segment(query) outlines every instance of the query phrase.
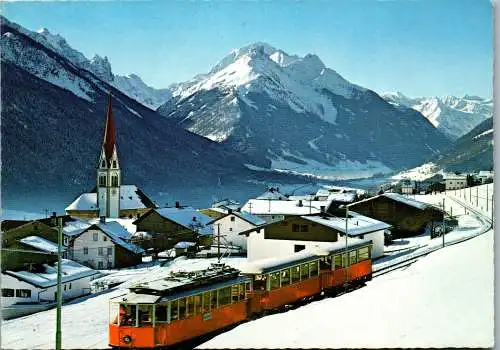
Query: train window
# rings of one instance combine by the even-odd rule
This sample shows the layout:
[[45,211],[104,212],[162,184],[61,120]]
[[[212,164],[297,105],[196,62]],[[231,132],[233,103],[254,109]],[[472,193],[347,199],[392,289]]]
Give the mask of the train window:
[[193,296],[189,296],[187,297],[186,310],[186,318],[191,317],[194,313],[194,298]]
[[178,318],[180,320],[186,318],[186,298],[182,298],[178,300],[179,313]]
[[342,259],[341,255],[335,255],[334,257],[334,261],[335,269],[341,269],[342,267]]
[[231,291],[232,303],[237,303],[239,300],[239,285],[237,284],[231,286]]
[[281,286],[285,286],[290,284],[290,270],[288,269],[286,269],[281,271]]
[[163,323],[167,322],[168,306],[167,304],[157,304],[155,310],[155,322],[158,323]]
[[267,288],[267,275],[255,275],[254,278],[254,290],[266,290]]
[[203,312],[209,312],[210,310],[210,292],[204,292],[203,295],[203,309],[202,307]]
[[292,284],[300,281],[300,264],[299,266],[295,266],[291,268],[291,282]]
[[211,308],[212,310],[218,308],[217,297],[218,290],[213,290],[210,292],[210,296]]
[[350,265],[358,263],[357,262],[357,251],[355,250],[350,252],[349,253],[349,261]]
[[271,290],[278,289],[280,286],[280,272],[274,272],[276,273],[271,273],[270,276]]
[[342,255],[342,263],[343,267],[346,267],[347,265],[347,260],[346,255],[344,252]]
[[175,301],[171,301],[171,315],[170,317],[171,321],[174,321],[179,319],[179,311],[178,309],[179,305],[179,301],[177,300],[173,300]]
[[331,257],[329,256],[325,256],[327,257],[322,257],[319,261],[320,265],[320,269],[323,270],[327,269],[330,270],[331,268]]
[[219,307],[226,305],[231,304],[231,286],[227,287],[225,287],[218,290],[219,291],[218,298],[218,303]]
[[300,265],[301,273],[301,280],[304,280],[309,278],[309,267],[308,263],[307,263]]
[[198,294],[194,296],[194,313],[197,314],[201,314],[202,306],[202,294]]
[[136,305],[134,305],[120,304],[120,325],[125,326],[136,326]]
[[244,283],[240,283],[239,286],[239,298],[240,302],[241,300],[245,300],[245,285]]
[[139,305],[138,315],[139,325],[139,326],[144,325],[151,325],[152,321],[152,305]]
[[248,295],[249,292],[250,294],[252,290],[251,286],[251,283],[249,282],[245,282],[245,290]]
[[368,247],[363,247],[358,250],[358,259],[359,261],[363,261],[369,259],[369,251]]
[[310,276],[317,276],[318,274],[318,260],[314,261],[309,263]]

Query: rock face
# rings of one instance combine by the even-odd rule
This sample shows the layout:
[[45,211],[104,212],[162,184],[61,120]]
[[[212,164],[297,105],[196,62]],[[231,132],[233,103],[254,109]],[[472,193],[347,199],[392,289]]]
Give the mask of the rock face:
[[276,169],[289,172],[308,173],[326,177],[338,173],[335,177],[356,177],[419,164],[425,159],[436,154],[450,143],[431,123],[418,112],[410,109],[402,110],[387,102],[374,92],[349,82],[332,69],[326,67],[318,56],[309,54],[304,57],[290,55],[265,43],[256,43],[234,51],[220,61],[209,73],[196,76],[190,81],[171,86],[173,98],[158,108],[158,112],[188,130],[228,146],[246,155],[251,166]]
[[471,131],[476,126],[493,115],[493,104],[492,100],[484,99],[480,97],[467,95],[460,97],[451,96],[439,97],[432,97],[410,98],[399,92],[393,93],[385,93],[381,95],[385,100],[401,109],[411,108],[421,113],[440,131],[451,140],[455,140]]
[[493,146],[494,142],[493,137],[493,118],[489,118],[477,126],[467,134],[461,137],[448,149],[444,151],[437,157],[433,161],[441,168],[451,171],[459,171],[466,172],[484,170],[488,170],[493,168]]
[[[162,205],[178,200],[201,199],[195,203],[208,202],[214,194],[220,196],[223,188],[229,196],[231,186],[242,192],[249,180],[259,179],[260,173],[256,175],[244,165],[247,161],[244,155],[236,153],[233,149],[189,132],[124,94],[104,80],[109,74],[109,64],[106,59],[94,59],[93,63],[102,68],[99,75],[77,65],[57,52],[35,40],[18,26],[3,20],[1,27],[0,47],[1,51],[2,131],[2,198],[4,206],[40,211],[46,208],[62,209],[81,193],[92,189],[95,185],[97,164],[103,137],[107,95],[111,90],[117,131],[117,147],[125,183],[138,185]],[[269,174],[270,178],[286,179],[282,174]]]

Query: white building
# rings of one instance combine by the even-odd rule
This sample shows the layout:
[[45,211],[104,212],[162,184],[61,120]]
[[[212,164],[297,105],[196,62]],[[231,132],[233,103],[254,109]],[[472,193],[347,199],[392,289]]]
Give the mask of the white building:
[[[301,237],[311,236],[311,240],[293,238],[299,235],[292,225],[286,233],[281,232],[281,238],[277,239],[270,239],[271,234],[266,234],[266,230],[271,230],[271,225],[277,226],[280,225],[287,227],[286,222],[280,222],[268,223],[266,226],[247,231],[243,234],[248,235],[247,242],[247,256],[249,261],[280,256],[287,256],[305,249],[326,248],[334,242],[345,241],[346,223],[346,219],[341,217],[337,217],[330,215],[303,215],[299,218],[309,223],[311,227],[301,231]],[[375,259],[384,255],[384,235],[386,231],[390,229],[391,225],[350,211],[347,221],[347,226],[348,240],[366,239],[372,241],[373,245],[371,256]],[[317,224],[331,231],[331,238],[327,241],[323,241],[313,240],[314,234],[314,230],[318,230]],[[286,217],[285,221],[291,217]]]
[[[1,286],[2,293],[1,297],[2,313],[3,318],[11,318],[39,311],[45,308],[53,306],[56,300],[57,282],[57,267],[45,264],[40,267],[34,268],[30,271],[28,270],[14,271],[4,271],[1,276]],[[70,260],[62,259],[61,267],[62,269],[62,292],[63,300],[75,298],[90,293],[90,282],[99,276],[99,272]]]
[[248,213],[235,211],[229,213],[213,222],[213,233],[215,242],[213,243],[217,244],[217,238],[220,234],[221,240],[221,245],[238,246],[242,248],[245,252],[247,249],[247,240],[245,235],[239,235],[239,233],[267,223],[264,220],[254,215]]
[[462,175],[450,174],[446,174],[442,176],[445,184],[445,190],[450,190],[461,189],[467,187],[467,181],[466,176]]
[[486,181],[494,178],[494,172],[492,171],[480,171],[476,177],[477,179],[481,181],[481,183],[485,183]]
[[132,234],[117,222],[112,221],[90,224],[83,228],[71,231],[64,232],[68,248],[68,257],[96,269],[108,269],[121,267],[133,266],[142,263],[142,254],[144,251],[142,248],[131,243]]
[[401,181],[401,188],[402,194],[413,194],[413,192],[415,188],[415,182],[411,180],[406,179]]

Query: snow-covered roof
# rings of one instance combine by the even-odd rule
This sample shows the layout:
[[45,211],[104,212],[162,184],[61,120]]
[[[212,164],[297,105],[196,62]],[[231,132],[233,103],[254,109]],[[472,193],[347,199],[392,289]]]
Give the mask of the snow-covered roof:
[[330,201],[348,203],[354,202],[356,198],[356,193],[354,192],[333,192],[328,195],[327,200]]
[[466,176],[464,175],[457,175],[452,173],[450,174],[444,174],[443,177],[444,180],[465,180],[466,178]]
[[[120,209],[126,210],[127,209],[142,209],[154,207],[154,203],[135,185],[120,185]],[[98,210],[97,201],[97,193],[83,193],[65,209],[66,211],[79,210],[81,211]]]
[[196,245],[194,244],[196,243],[192,242],[180,241],[182,242],[178,242],[174,247],[175,248],[181,249],[185,249],[189,247]]
[[261,195],[256,198],[256,199],[275,200],[287,200],[287,197],[283,194],[276,190],[268,190]]
[[[58,251],[58,244],[55,243],[44,238],[37,236],[29,236],[21,239],[20,240],[21,243],[25,244],[40,250],[47,252],[53,253],[57,253]],[[66,248],[62,247],[62,251],[66,250],[64,249]]]
[[[243,264],[238,268],[245,274],[261,274],[302,263],[306,261],[313,260],[318,257],[325,256],[342,251],[346,246],[345,240],[341,240],[337,242],[326,245],[323,241],[321,247],[317,246],[286,256],[271,258],[267,258],[256,260]],[[348,238],[347,243],[348,250],[349,249],[368,244],[372,241],[369,240]]]
[[178,208],[174,207],[170,207],[168,208],[164,208],[154,209],[157,213],[163,217],[180,225],[193,230],[197,230],[198,233],[202,235],[212,235],[212,228],[210,224],[214,220],[209,216],[205,215],[202,213],[191,207]]
[[426,203],[418,201],[414,199],[395,193],[385,193],[381,195],[394,200],[422,210],[428,208],[432,207],[432,206]]
[[[37,273],[26,271],[5,271],[5,273],[33,285],[43,288],[51,287],[57,284],[57,267],[44,264],[45,271]],[[61,259],[62,281],[64,283],[68,282],[92,275],[99,274],[99,272],[71,260],[65,259]]]
[[321,206],[324,206],[326,210],[332,201],[323,201],[290,200],[282,200],[278,201],[274,200],[268,200],[250,199],[243,207],[240,211],[250,213],[256,215],[301,215],[317,213],[321,212]]
[[[347,232],[349,236],[353,236],[360,235],[376,231],[387,229],[391,227],[391,225],[384,222],[373,219],[354,212],[349,212],[351,217],[347,219]],[[346,233],[346,219],[341,217],[327,216],[322,216],[319,215],[315,216],[301,216],[303,219],[314,222],[321,225],[332,228],[343,233]]]
[[223,208],[227,209],[236,210],[240,208],[241,206],[241,204],[237,201],[230,199],[225,199],[212,204],[212,208]]
[[478,176],[483,177],[493,177],[494,175],[495,174],[491,171],[479,171]]
[[249,213],[245,212],[233,211],[235,212],[228,213],[222,217],[218,218],[213,221],[215,222],[224,218],[228,216],[233,215],[255,226],[257,226],[262,225],[266,223],[266,221],[257,216],[253,215]]

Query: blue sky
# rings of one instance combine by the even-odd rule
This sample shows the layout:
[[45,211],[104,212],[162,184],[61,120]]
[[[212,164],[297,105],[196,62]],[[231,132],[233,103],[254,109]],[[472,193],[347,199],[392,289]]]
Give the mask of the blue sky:
[[491,98],[492,92],[493,38],[492,6],[489,0],[469,0],[373,1],[369,0],[247,1],[187,1],[170,1],[16,2],[3,3],[3,13],[7,18],[33,30],[44,27],[65,37],[70,44],[90,58],[96,53],[109,58],[114,73],[123,74],[137,73],[147,83],[156,87],[165,87],[174,82],[187,80],[199,73],[206,72],[231,50],[256,41],[264,41],[291,54],[315,53],[330,67],[352,82],[379,92],[399,90],[410,96],[449,95],[471,94]]

